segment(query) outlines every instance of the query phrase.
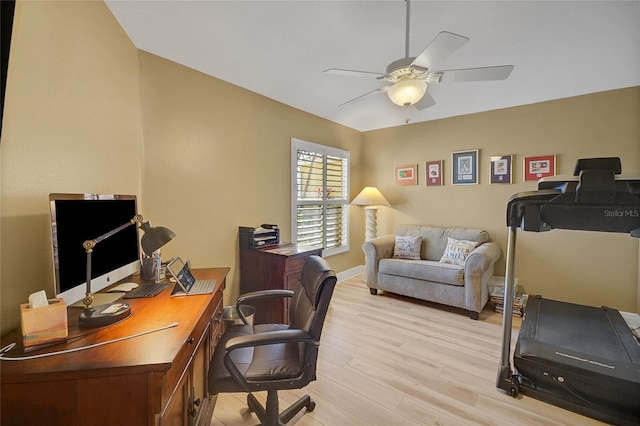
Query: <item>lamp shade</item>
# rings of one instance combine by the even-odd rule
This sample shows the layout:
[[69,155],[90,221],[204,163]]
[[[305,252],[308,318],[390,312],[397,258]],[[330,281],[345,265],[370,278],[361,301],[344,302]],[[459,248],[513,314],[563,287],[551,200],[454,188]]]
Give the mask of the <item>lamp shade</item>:
[[140,228],[145,232],[141,239],[141,245],[144,253],[148,255],[165,245],[175,237],[175,233],[165,227],[152,227],[149,222],[140,223]]
[[368,206],[381,205],[386,206],[390,206],[390,203],[386,199],[376,187],[366,187],[352,200],[351,204],[357,205]]
[[400,106],[407,106],[412,105],[419,101],[424,95],[427,89],[427,83],[422,80],[418,80],[406,79],[408,80],[403,80],[396,83],[387,90],[388,96],[393,103]]

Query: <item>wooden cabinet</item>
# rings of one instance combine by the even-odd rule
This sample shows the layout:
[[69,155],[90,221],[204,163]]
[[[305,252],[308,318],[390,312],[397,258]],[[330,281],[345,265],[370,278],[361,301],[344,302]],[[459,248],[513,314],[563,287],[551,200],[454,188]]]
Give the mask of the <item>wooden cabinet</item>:
[[[159,425],[209,425],[214,407],[214,399],[207,394],[208,371],[209,364],[216,346],[222,335],[222,289],[220,289],[212,313],[206,312],[203,318],[209,321],[203,321],[186,341],[188,360],[184,368],[180,363],[171,369],[181,376],[172,394],[168,395],[166,409],[161,413]],[[169,379],[166,390],[171,391],[173,381]]]
[[[304,246],[289,243],[282,243],[278,245],[265,248],[240,248],[240,294],[265,289],[294,289],[298,286],[303,265],[310,255],[322,255],[322,247]],[[267,323],[288,323],[288,299],[275,298],[251,303],[255,307],[254,324]]]
[[[170,297],[171,288],[152,298],[126,300],[131,306],[133,315],[122,322],[103,329],[85,330],[78,329],[76,320],[82,308],[69,308],[69,340],[65,343],[27,354],[48,353],[95,345],[89,349],[49,356],[35,360],[1,361],[1,424],[44,425],[209,425],[216,398],[208,396],[207,387],[209,362],[222,333],[222,294],[229,268],[193,269],[197,278],[217,279],[214,293],[206,295]],[[20,330],[3,338],[3,345],[21,340]],[[23,356],[17,348],[5,356]],[[135,281],[135,277],[129,277],[127,281]]]

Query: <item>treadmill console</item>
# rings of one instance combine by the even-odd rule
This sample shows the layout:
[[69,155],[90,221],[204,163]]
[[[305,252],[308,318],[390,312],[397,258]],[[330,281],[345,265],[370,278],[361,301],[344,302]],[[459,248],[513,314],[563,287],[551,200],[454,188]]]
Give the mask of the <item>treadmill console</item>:
[[541,179],[538,183],[538,190],[519,193],[511,197],[507,205],[507,226],[518,227],[525,231],[542,232],[554,229],[583,230],[623,233],[627,233],[634,237],[640,238],[640,176],[622,176],[619,157],[579,159],[573,176],[557,176]]

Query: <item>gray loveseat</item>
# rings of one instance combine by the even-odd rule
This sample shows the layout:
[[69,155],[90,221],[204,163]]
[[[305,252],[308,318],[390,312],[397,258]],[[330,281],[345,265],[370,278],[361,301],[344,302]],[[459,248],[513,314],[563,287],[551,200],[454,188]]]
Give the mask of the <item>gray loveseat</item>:
[[[491,241],[488,233],[484,230],[465,228],[448,228],[413,225],[398,225],[395,230],[395,234],[378,237],[365,242],[362,247],[365,254],[367,284],[373,296],[380,290],[460,308],[467,310],[471,319],[478,319],[479,315],[489,298],[487,283],[494,274],[494,263],[503,255],[499,244]],[[459,240],[477,241],[479,245],[467,254],[463,265],[440,262],[450,237]],[[422,236],[419,259],[393,258],[395,241],[395,236]]]

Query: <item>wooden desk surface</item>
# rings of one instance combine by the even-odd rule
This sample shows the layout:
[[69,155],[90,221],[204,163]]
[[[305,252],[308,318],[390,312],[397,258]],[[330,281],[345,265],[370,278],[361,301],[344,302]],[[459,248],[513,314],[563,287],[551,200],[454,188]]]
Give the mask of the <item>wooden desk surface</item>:
[[[40,380],[56,380],[62,378],[68,379],[76,377],[101,377],[111,375],[117,370],[119,374],[134,374],[155,371],[167,371],[185,342],[190,339],[196,325],[216,293],[222,290],[229,268],[193,269],[195,277],[202,279],[217,279],[216,288],[212,294],[192,296],[170,296],[173,285],[155,297],[122,300],[131,306],[133,314],[122,322],[102,328],[90,329],[80,329],[77,324],[77,320],[83,308],[68,307],[69,335],[67,342],[25,353],[22,349],[22,336],[19,329],[3,337],[2,347],[11,342],[20,343],[5,356],[14,357],[61,351],[98,344],[154,330],[177,322],[178,326],[124,340],[66,354],[60,354],[32,360],[8,361],[0,361],[0,375],[3,384],[33,381],[35,375]],[[136,281],[140,283],[140,276],[132,276],[120,282]]]
[[256,248],[253,250],[259,250],[266,253],[287,257],[291,257],[299,255],[303,255],[311,251],[316,252],[314,251],[322,250],[322,246],[304,245],[300,245],[293,243],[281,243],[275,246],[263,247]]

